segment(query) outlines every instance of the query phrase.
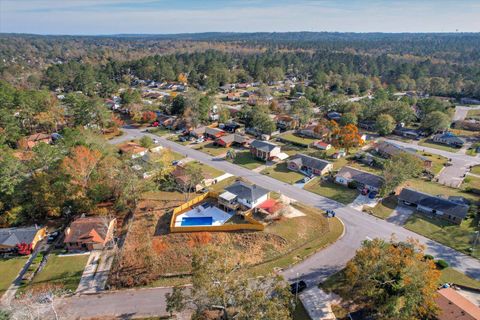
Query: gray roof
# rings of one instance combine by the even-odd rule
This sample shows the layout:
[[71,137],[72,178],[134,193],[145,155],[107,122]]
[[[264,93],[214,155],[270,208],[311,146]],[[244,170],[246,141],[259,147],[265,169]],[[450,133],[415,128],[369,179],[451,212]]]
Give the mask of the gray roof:
[[23,243],[31,244],[33,240],[39,229],[38,227],[32,226],[33,227],[12,228],[8,228],[0,229],[0,245],[10,247],[14,247],[18,244]]
[[450,132],[446,132],[444,133],[438,134],[433,137],[434,141],[435,139],[439,139],[449,141],[449,143],[454,143],[463,144],[465,141],[457,136]]
[[304,166],[315,169],[322,170],[331,163],[331,162],[313,157],[303,154],[298,154],[290,158],[289,162],[295,162],[299,167]]
[[435,210],[442,211],[442,212],[462,218],[465,218],[468,212],[468,206],[463,204],[457,203],[447,199],[436,196],[434,196],[414,190],[415,189],[403,188],[398,197],[400,200],[419,205]]
[[265,141],[259,140],[255,140],[250,144],[253,148],[266,152],[270,152],[274,149],[278,147],[280,147],[276,144]]
[[222,130],[217,128],[213,128],[207,127],[205,129],[205,133],[207,134],[214,135],[221,132],[225,132]]
[[383,184],[383,178],[377,175],[360,170],[347,166],[345,166],[338,172],[336,176],[339,176],[349,180],[354,180],[360,183],[377,188],[381,188]]
[[384,153],[390,156],[393,156],[399,154],[403,152],[409,153],[417,157],[423,161],[425,161],[429,160],[429,159],[417,153],[415,149],[406,148],[390,142],[384,141],[378,143],[376,147],[379,151]]
[[251,185],[241,181],[238,181],[233,184],[225,188],[225,190],[233,194],[237,195],[238,198],[249,200],[253,202],[265,195],[269,193],[269,191],[259,186],[255,185]]

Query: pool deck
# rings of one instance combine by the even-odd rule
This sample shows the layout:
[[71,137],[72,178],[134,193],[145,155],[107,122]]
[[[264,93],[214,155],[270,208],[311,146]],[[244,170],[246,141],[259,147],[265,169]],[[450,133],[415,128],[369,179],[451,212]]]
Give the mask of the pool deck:
[[[221,226],[233,216],[233,214],[230,214],[222,210],[217,207],[211,205],[206,208],[200,205],[184,213],[177,216],[175,222],[175,227],[181,227],[186,225],[182,225],[183,218],[203,218],[210,217],[212,218],[212,222],[211,226]],[[203,223],[198,226],[205,226]],[[194,225],[187,225],[189,226],[196,226]]]

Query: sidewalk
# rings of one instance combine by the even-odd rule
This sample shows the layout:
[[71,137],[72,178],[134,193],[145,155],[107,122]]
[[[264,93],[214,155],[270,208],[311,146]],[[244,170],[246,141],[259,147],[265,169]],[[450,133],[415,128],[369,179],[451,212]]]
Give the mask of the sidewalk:
[[301,293],[299,297],[308,313],[311,319],[320,320],[334,320],[337,318],[332,311],[331,306],[337,299],[337,297],[331,294],[328,294],[316,286],[314,286]]

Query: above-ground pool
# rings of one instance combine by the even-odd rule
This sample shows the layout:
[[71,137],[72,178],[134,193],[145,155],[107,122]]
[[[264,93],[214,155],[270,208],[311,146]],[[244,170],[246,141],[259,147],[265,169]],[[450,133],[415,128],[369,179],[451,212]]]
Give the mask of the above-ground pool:
[[211,226],[213,223],[213,218],[211,217],[183,217],[181,222],[181,226]]

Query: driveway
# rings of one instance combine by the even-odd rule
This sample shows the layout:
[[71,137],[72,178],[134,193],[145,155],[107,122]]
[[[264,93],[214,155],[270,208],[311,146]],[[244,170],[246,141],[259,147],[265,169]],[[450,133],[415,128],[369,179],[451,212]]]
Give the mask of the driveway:
[[464,106],[456,106],[455,111],[455,113],[453,117],[453,121],[460,121],[465,119],[469,110],[473,110],[480,109],[480,106],[470,106],[472,107]]
[[403,226],[411,215],[412,215],[414,211],[413,208],[406,206],[398,205],[394,210],[392,213],[386,220],[391,223],[401,226]]

